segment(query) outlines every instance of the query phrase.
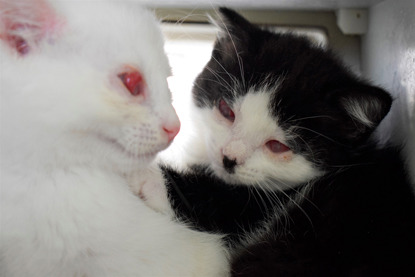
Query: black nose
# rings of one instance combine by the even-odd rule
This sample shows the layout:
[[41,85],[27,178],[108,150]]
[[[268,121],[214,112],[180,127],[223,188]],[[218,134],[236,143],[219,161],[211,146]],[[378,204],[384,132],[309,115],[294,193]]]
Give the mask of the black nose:
[[236,160],[232,160],[230,159],[226,156],[224,156],[223,160],[223,164],[226,171],[231,174],[234,173],[235,169],[235,167],[237,164]]

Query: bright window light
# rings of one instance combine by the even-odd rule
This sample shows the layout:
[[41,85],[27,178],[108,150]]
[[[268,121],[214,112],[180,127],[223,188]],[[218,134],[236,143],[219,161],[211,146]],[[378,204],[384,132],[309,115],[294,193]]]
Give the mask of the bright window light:
[[214,26],[206,24],[183,24],[179,25],[166,23],[161,26],[166,39],[165,48],[172,70],[172,76],[168,78],[169,87],[173,95],[173,104],[178,112],[185,110],[180,106],[187,105],[191,97],[189,97],[194,80],[209,60],[210,58],[216,36],[217,29]]

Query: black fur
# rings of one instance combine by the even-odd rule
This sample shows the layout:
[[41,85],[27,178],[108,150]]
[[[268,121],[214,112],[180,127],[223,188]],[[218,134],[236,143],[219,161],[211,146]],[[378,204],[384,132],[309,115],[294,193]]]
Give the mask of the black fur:
[[[217,233],[226,234],[226,241],[232,246],[237,243],[249,230],[253,231],[257,228],[260,228],[276,208],[275,203],[266,191],[256,190],[249,186],[239,185],[231,185],[226,183],[214,176],[208,168],[202,166],[194,167],[185,174],[181,172],[177,172],[167,166],[162,167],[169,190],[169,196],[173,207],[179,217],[184,221],[191,223],[197,230],[207,231]],[[278,195],[279,199],[281,203],[287,200],[285,195]]]
[[301,208],[293,205],[288,212],[292,222],[282,234],[279,219],[273,221],[269,231],[259,237],[235,257],[232,264],[233,276],[415,276],[415,265],[413,258],[415,247],[415,208],[413,196],[405,176],[402,172],[403,165],[396,152],[387,150],[368,153],[362,159],[362,164],[351,167],[341,172],[328,175],[314,183],[310,192],[305,195],[308,200],[300,203]]
[[[402,173],[403,165],[396,150],[386,149],[366,153],[361,156],[361,164],[349,167],[339,172],[329,174],[313,183],[311,188],[306,190],[301,200],[294,204],[284,195],[279,195],[281,202],[285,204],[286,211],[266,197],[266,192],[253,190],[246,186],[233,186],[224,183],[202,168],[197,168],[186,174],[179,174],[171,169],[165,167],[164,171],[169,189],[169,195],[176,213],[183,219],[194,224],[196,229],[212,232],[227,234],[227,242],[236,249],[232,262],[232,276],[415,276],[415,264],[413,260],[415,248],[415,207],[413,195],[408,184],[406,175]],[[252,240],[245,244],[240,244],[245,234],[251,234]],[[261,230],[261,225],[267,225],[269,229],[255,236],[255,229]],[[295,191],[287,192],[292,200]]]
[[[282,193],[258,191],[248,185],[228,185],[209,172],[208,165],[196,165],[186,173],[177,172],[167,166],[163,168],[171,202],[178,216],[194,224],[196,229],[226,234],[229,245],[232,249],[232,276],[415,276],[415,201],[397,149],[376,149],[370,138],[375,128],[389,111],[392,101],[388,93],[356,77],[329,51],[313,46],[305,39],[286,34],[276,34],[257,28],[232,10],[221,8],[223,34],[216,43],[209,63],[196,80],[193,92],[195,104],[200,107],[214,107],[222,97],[232,104],[234,94],[226,84],[232,84],[240,96],[246,94],[249,88],[280,81],[278,88],[270,87],[272,100],[268,108],[279,121],[281,127],[286,131],[293,126],[301,127],[295,131],[299,136],[291,138],[287,145],[294,151],[314,163],[315,167],[325,172],[324,176]],[[365,109],[366,116],[373,124],[365,124],[353,117],[347,109],[348,101],[361,104]],[[229,159],[224,165],[231,171],[234,166]],[[240,83],[234,83],[233,79],[238,79]]]

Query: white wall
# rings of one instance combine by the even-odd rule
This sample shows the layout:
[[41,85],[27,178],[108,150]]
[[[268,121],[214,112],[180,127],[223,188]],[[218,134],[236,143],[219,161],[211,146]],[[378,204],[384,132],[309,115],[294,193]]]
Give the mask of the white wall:
[[379,135],[383,142],[401,143],[405,144],[404,152],[408,161],[408,166],[412,174],[415,189],[415,0],[387,0],[371,7],[369,11],[369,25],[368,32],[362,39],[362,67],[363,75],[369,78],[377,84],[382,86],[391,92],[396,99],[391,112],[382,125],[380,130]]

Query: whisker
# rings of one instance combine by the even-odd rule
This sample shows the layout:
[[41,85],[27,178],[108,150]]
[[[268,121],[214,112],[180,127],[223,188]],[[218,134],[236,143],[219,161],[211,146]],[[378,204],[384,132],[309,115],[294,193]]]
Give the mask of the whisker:
[[[287,204],[291,203],[299,209],[305,216],[310,223],[312,228],[314,229],[314,225],[311,219],[307,213],[295,199],[294,199],[281,188],[277,186],[275,186],[276,189],[290,200]],[[284,185],[288,188],[291,186],[289,186],[283,182],[280,181],[278,182]],[[267,186],[267,189],[271,190],[271,189],[267,183],[264,183],[265,186]]]
[[[257,187],[255,186],[251,186],[252,189],[255,190],[256,194],[260,199],[261,200],[261,204],[262,204],[265,210],[265,211],[262,210],[259,201],[257,201],[258,205],[260,208],[262,215],[267,209],[267,205],[265,201],[261,195],[261,193],[259,192]],[[255,193],[254,195],[254,196],[256,200]]]
[[[200,80],[204,80],[212,82],[224,87],[227,90],[232,90],[230,86],[228,86],[222,82],[220,82],[220,81],[208,78],[203,78],[199,77],[198,79]],[[205,90],[203,91],[207,93],[207,91]],[[200,87],[199,85],[198,87]]]
[[314,151],[307,141],[303,139],[300,135],[296,134],[295,133],[295,137],[300,139],[300,140],[304,142],[304,143],[308,149],[308,153],[310,153],[313,158],[313,160],[317,160],[316,159]]
[[300,126],[293,126],[293,128],[297,129],[301,129],[311,132],[320,136],[328,140],[340,145],[344,145],[342,143],[338,142],[331,138],[318,132],[308,128]]
[[337,168],[344,169],[356,166],[362,166],[366,165],[375,164],[373,161],[373,163],[369,162],[367,163],[358,163],[352,164],[336,165],[325,165],[328,167],[333,168]]
[[[279,196],[275,190],[276,189],[270,186],[273,186],[265,183],[259,183],[258,181],[257,186],[259,187],[265,192],[266,192],[268,197],[269,197],[273,200],[275,205],[274,207],[274,211],[271,215],[272,217],[277,216],[278,220],[278,222],[282,222],[281,227],[282,227],[284,231],[288,229],[292,220],[289,213],[286,203],[282,202]],[[279,224],[278,227],[280,226]]]
[[[221,80],[226,84],[228,88],[232,88],[232,87],[225,79],[212,69],[210,67],[206,66],[205,68],[217,78]],[[223,83],[222,85],[224,85]]]
[[240,55],[237,50],[236,45],[230,32],[228,28],[221,17],[219,17],[222,23],[223,28],[224,27],[231,42],[234,50],[237,57],[239,68],[240,73],[242,82],[242,86],[245,90],[246,86],[244,74],[244,71],[242,59]]
[[289,188],[292,189],[298,195],[302,197],[300,198],[306,201],[313,206],[316,210],[322,214],[322,212],[320,208],[308,197],[306,195],[307,193],[302,191],[310,191],[313,187],[313,183],[308,183],[308,184],[304,186],[299,189],[294,187],[295,188]]
[[325,118],[334,119],[333,117],[326,115],[319,115],[317,116],[312,116],[300,118],[296,118],[295,121],[309,120],[310,119]]
[[212,57],[212,58],[224,71],[230,78],[233,82],[234,84],[238,83],[236,79],[236,77],[235,77],[227,71],[225,67],[213,56]]

